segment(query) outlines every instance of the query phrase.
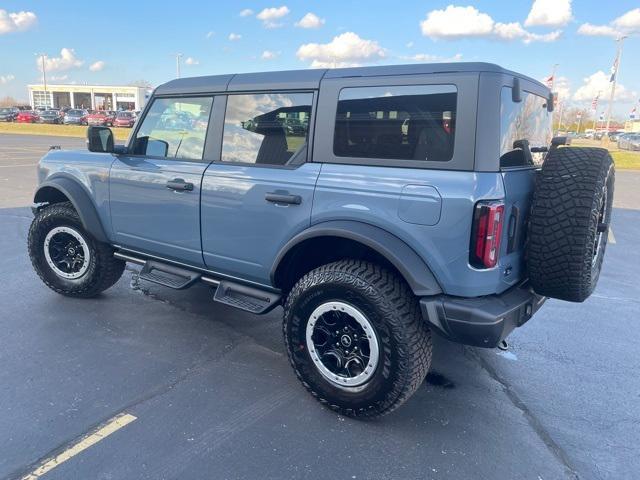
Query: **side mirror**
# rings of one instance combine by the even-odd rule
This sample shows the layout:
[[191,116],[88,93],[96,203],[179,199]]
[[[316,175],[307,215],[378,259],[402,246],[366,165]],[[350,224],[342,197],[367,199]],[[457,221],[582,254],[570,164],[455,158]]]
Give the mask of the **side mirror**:
[[87,130],[87,146],[89,151],[101,153],[110,153],[114,152],[114,139],[112,131],[108,127],[96,126],[90,126]]
[[553,92],[550,92],[550,94],[547,100],[547,110],[548,112],[552,112],[554,111],[555,97]]

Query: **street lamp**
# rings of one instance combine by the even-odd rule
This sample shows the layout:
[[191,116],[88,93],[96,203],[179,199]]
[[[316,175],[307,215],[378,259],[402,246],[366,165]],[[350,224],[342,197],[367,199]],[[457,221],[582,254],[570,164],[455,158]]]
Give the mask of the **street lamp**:
[[182,53],[177,53],[176,56],[176,73],[178,80],[180,77],[180,60],[183,55]]
[[42,53],[35,53],[34,55],[41,58],[42,71],[43,77],[43,83],[45,98],[45,103],[46,101],[45,107],[49,107],[49,101],[47,89],[46,78],[46,64],[45,60],[47,56],[46,54]]

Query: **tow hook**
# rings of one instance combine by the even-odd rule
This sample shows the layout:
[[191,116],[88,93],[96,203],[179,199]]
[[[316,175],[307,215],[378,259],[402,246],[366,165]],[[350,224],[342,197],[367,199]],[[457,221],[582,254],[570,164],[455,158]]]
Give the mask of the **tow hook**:
[[506,340],[502,339],[500,342],[497,346],[497,348],[503,351],[507,351],[509,349],[509,345]]

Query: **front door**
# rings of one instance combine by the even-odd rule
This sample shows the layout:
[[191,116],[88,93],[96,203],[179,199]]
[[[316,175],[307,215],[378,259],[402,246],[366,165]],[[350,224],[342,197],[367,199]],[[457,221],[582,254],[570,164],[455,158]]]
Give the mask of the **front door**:
[[203,266],[200,231],[200,193],[202,177],[208,163],[204,158],[206,134],[213,105],[213,96],[177,98],[155,98],[130,144],[128,154],[122,155],[113,163],[110,174],[110,205],[113,231],[115,243],[122,247],[196,266]]
[[202,225],[203,255],[207,268],[222,274],[269,285],[269,273],[276,254],[292,236],[309,226],[315,185],[320,169],[320,163],[307,163],[309,131],[314,93],[265,93],[261,94],[228,94],[224,124],[223,139],[220,159],[211,163],[204,175],[202,187]]

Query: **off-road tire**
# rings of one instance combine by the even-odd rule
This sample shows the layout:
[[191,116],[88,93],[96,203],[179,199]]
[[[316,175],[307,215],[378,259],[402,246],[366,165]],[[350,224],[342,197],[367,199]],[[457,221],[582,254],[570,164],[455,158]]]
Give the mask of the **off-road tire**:
[[537,294],[574,302],[582,302],[593,292],[598,280],[606,247],[613,200],[615,173],[613,162],[607,150],[599,148],[574,148],[566,147],[556,149],[550,152],[537,179],[532,206],[528,236],[527,264],[531,285]]
[[[51,289],[58,293],[66,296],[87,298],[95,296],[115,284],[121,276],[126,263],[113,257],[113,250],[109,245],[99,242],[85,230],[76,211],[70,202],[63,202],[50,205],[38,211],[30,227],[28,237],[28,249],[31,262],[40,279]],[[80,233],[88,245],[91,253],[88,269],[82,276],[76,279],[68,279],[60,277],[47,263],[44,253],[44,244],[47,233],[58,226],[68,226]]]
[[[284,307],[283,331],[289,359],[297,376],[307,390],[324,405],[345,416],[364,418],[373,418],[388,414],[405,402],[421,385],[430,367],[432,353],[431,332],[422,317],[417,300],[404,281],[395,274],[375,264],[358,260],[344,260],[319,267],[303,276],[290,291]],[[363,313],[371,323],[378,339],[380,356],[377,367],[366,384],[354,389],[342,388],[328,381],[319,371],[305,346],[305,330],[311,314],[317,306],[328,301],[340,301],[353,306]]]

